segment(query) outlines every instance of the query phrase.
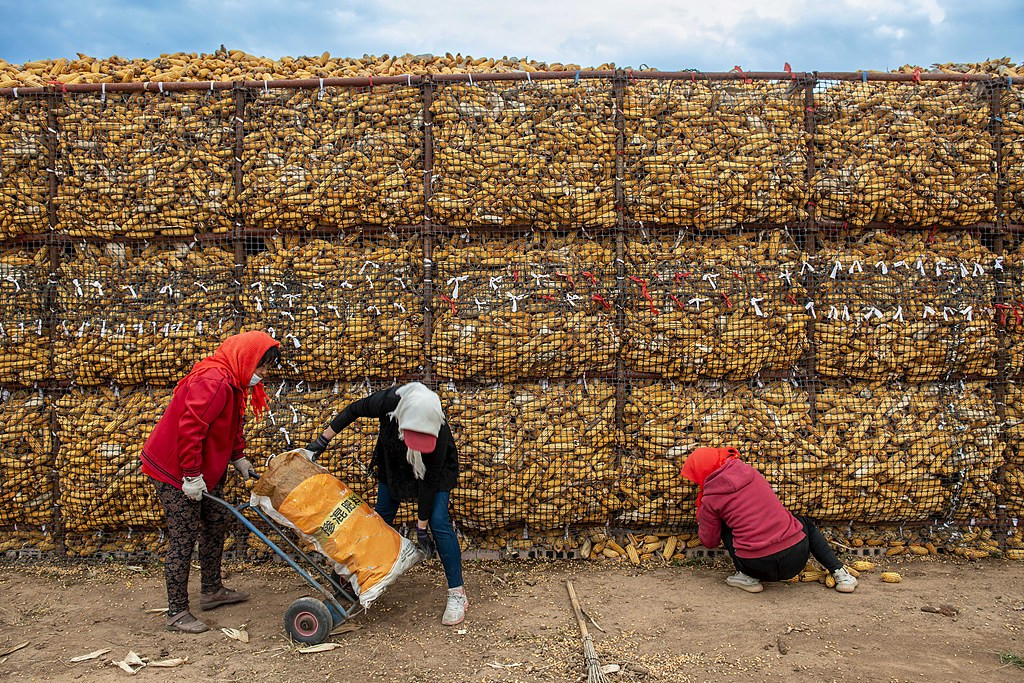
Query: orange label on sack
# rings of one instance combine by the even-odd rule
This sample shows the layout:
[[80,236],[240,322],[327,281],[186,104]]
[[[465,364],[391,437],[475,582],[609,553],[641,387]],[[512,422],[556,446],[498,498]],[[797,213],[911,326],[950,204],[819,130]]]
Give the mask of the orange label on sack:
[[330,474],[320,474],[308,478],[296,487],[281,504],[279,511],[302,532],[317,539],[326,555],[336,562],[344,565],[357,577],[362,590],[370,589],[389,574],[399,557],[402,537],[342,482]]

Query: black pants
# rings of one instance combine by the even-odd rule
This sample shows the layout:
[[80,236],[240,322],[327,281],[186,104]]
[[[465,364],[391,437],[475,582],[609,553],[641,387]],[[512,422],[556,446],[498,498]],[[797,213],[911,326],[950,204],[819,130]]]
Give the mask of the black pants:
[[[230,513],[221,506],[207,500],[195,501],[187,497],[180,489],[160,481],[154,481],[158,495],[164,507],[168,536],[168,545],[164,562],[168,601],[168,614],[173,615],[189,609],[188,584],[192,552],[198,538],[202,592],[216,592],[221,586],[221,568],[225,537],[231,518]],[[223,480],[211,493],[222,497]]]
[[831,573],[843,566],[818,529],[805,517],[794,515],[804,528],[805,538],[792,546],[769,556],[758,558],[740,558],[735,555],[732,530],[723,524],[722,529],[722,540],[732,559],[737,571],[762,581],[779,581],[791,579],[804,569],[810,554]]

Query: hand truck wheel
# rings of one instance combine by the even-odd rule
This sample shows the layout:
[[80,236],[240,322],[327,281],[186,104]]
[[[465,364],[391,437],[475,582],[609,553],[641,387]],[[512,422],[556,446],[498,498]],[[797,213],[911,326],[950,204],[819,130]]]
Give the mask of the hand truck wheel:
[[326,605],[318,599],[310,597],[303,597],[293,602],[286,611],[284,617],[284,629],[294,641],[311,645],[319,644],[326,641],[334,627],[333,618],[330,611]]

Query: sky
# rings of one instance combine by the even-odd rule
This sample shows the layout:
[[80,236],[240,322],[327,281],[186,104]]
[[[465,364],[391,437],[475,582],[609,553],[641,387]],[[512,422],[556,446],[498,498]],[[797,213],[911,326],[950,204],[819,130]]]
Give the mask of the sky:
[[267,57],[331,54],[337,56],[458,53],[488,57],[514,56],[593,67],[610,61],[621,67],[651,66],[665,70],[727,71],[737,65],[746,70],[780,70],[787,61],[794,70],[889,70],[908,63],[925,66],[938,62],[966,62],[1006,56],[1024,63],[1024,0],[682,0],[659,2],[648,0],[517,0],[501,2],[482,0],[377,0],[322,2],[304,0],[153,0],[137,2],[122,0],[0,0],[0,58],[15,63],[39,59],[72,58],[79,52],[92,56],[153,57],[172,52],[214,52],[220,45]]

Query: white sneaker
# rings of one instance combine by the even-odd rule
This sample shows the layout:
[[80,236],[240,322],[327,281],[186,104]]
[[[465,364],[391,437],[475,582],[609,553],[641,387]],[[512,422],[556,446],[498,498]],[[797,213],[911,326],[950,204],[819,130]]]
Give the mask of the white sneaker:
[[448,626],[453,626],[462,623],[465,617],[465,612],[468,605],[468,599],[466,595],[464,587],[453,588],[448,590],[447,605],[442,620],[442,624]]
[[739,588],[750,593],[758,593],[763,591],[763,586],[760,581],[741,572],[736,572],[736,574],[729,576],[726,580],[727,585]]
[[845,593],[853,593],[858,584],[858,580],[847,571],[845,567],[832,572],[836,582],[835,588],[838,592]]

